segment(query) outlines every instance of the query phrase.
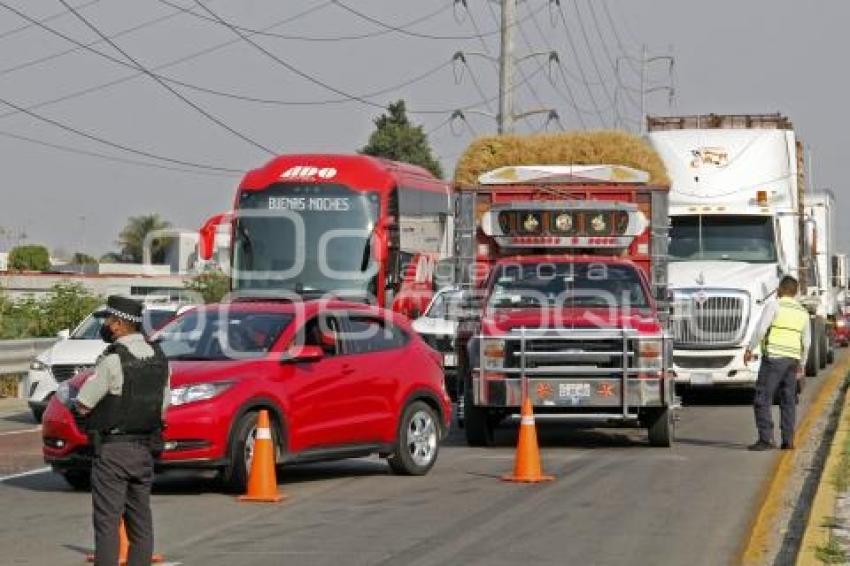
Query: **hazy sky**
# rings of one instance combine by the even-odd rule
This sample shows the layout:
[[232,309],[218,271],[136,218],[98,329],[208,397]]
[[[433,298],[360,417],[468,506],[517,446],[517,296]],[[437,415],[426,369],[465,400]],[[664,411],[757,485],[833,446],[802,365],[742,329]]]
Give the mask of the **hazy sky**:
[[[423,124],[448,173],[471,136],[494,131],[494,120],[477,112],[494,113],[497,83],[496,64],[476,54],[498,54],[498,3],[468,0],[469,11],[449,0],[286,0],[204,0],[212,15],[192,0],[69,0],[79,13],[139,64],[183,85],[166,83],[186,99],[181,100],[103,41],[90,46],[114,60],[99,56],[29,22],[14,10],[80,43],[98,41],[97,33],[54,0],[0,0],[0,100],[39,115],[43,120],[0,103],[0,152],[3,172],[0,226],[13,237],[0,235],[0,249],[7,247],[23,229],[29,242],[99,254],[111,249],[128,216],[157,212],[178,226],[195,230],[206,217],[229,207],[240,174],[197,169],[126,152],[58,128],[56,123],[137,151],[173,160],[241,171],[260,165],[271,156],[261,146],[276,152],[351,152],[364,144],[382,104],[404,97],[416,121]],[[610,20],[602,0],[560,0],[560,5],[542,0],[526,0],[517,7],[521,23],[515,38],[517,56],[557,50],[562,67],[531,58],[519,65],[516,112],[552,106],[566,129],[611,126],[617,113],[634,129],[638,118],[640,44],[647,43],[651,55],[676,54],[676,105],[669,110],[664,91],[646,96],[650,113],[782,112],[791,117],[800,136],[812,147],[815,184],[833,189],[846,216],[850,200],[842,195],[849,134],[844,106],[850,95],[847,60],[850,3],[838,1],[716,0],[710,4],[677,0],[607,0]],[[648,66],[647,87],[665,86],[670,78],[663,60]],[[265,53],[223,25],[215,16],[247,30],[264,30],[265,36],[244,31]],[[182,170],[161,169],[74,153],[70,149]],[[466,113],[469,125],[447,121],[453,108],[474,107]],[[544,115],[519,122],[519,132],[544,127]],[[848,249],[850,222],[839,220],[839,247]],[[448,64],[459,49],[468,53],[469,69]],[[370,22],[346,10],[347,6],[377,21]],[[251,142],[202,115],[203,111]],[[620,58],[620,89],[613,69]],[[260,103],[234,99],[233,95],[265,101]],[[275,25],[310,9],[309,14]]]

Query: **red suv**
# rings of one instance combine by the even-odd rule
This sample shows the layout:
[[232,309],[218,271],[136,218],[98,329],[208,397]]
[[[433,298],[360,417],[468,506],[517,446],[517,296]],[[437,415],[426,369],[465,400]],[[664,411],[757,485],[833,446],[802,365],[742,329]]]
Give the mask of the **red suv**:
[[[177,318],[154,336],[171,361],[171,403],[166,414],[165,447],[157,468],[217,468],[225,485],[238,492],[244,488],[251,459],[257,411],[270,409],[278,464],[366,456],[374,453],[386,458],[395,473],[425,475],[436,461],[439,441],[446,436],[451,418],[451,403],[445,390],[440,357],[413,332],[405,318],[388,311],[354,303],[313,301],[303,303],[243,302],[198,307]],[[43,419],[44,460],[78,489],[88,484],[91,451],[81,425],[60,400],[74,393],[89,375],[82,374],[68,382],[67,391],[51,400]]]

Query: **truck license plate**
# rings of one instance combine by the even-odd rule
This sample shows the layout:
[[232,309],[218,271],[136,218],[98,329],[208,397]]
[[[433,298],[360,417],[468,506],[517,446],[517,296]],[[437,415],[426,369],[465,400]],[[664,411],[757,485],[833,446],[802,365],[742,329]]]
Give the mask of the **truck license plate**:
[[448,354],[444,354],[443,358],[444,366],[452,367],[456,366],[456,354],[452,353],[446,353]]
[[569,383],[563,384],[559,384],[559,397],[563,399],[586,398],[591,396],[590,383]]
[[696,385],[713,385],[713,374],[706,372],[695,372],[691,374],[691,384]]

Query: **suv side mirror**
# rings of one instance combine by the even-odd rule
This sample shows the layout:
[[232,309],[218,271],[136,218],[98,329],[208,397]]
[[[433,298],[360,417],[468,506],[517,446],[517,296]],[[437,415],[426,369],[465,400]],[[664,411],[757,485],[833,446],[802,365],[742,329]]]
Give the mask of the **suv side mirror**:
[[70,335],[70,330],[68,329],[63,329],[59,331],[58,331],[56,335],[59,339],[64,340],[69,339]]
[[310,363],[320,361],[324,356],[324,352],[321,347],[312,345],[306,345],[302,346],[294,346],[289,348],[284,354],[281,362],[288,363]]

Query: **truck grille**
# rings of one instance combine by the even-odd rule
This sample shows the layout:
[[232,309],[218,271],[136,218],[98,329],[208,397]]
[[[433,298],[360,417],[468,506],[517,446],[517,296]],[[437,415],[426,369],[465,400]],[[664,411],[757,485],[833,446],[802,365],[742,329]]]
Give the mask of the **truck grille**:
[[51,371],[56,381],[61,382],[68,380],[81,371],[88,369],[94,366],[86,365],[51,365]]
[[[590,367],[622,371],[623,365],[623,339],[571,340],[567,339],[561,340],[556,339],[540,340],[528,338],[525,344],[525,351],[533,355],[526,356],[525,369],[536,369],[574,367]],[[505,350],[506,354],[505,367],[515,369],[521,367],[521,358],[519,354],[521,346],[519,341],[514,340],[507,342]],[[558,353],[550,358],[545,357],[546,352]],[[633,353],[628,352],[629,358]]]
[[748,297],[745,293],[724,292],[720,293],[697,290],[698,291],[677,292],[674,301],[674,314],[672,322],[672,328],[675,347],[712,348],[736,345],[742,340],[748,317]]

